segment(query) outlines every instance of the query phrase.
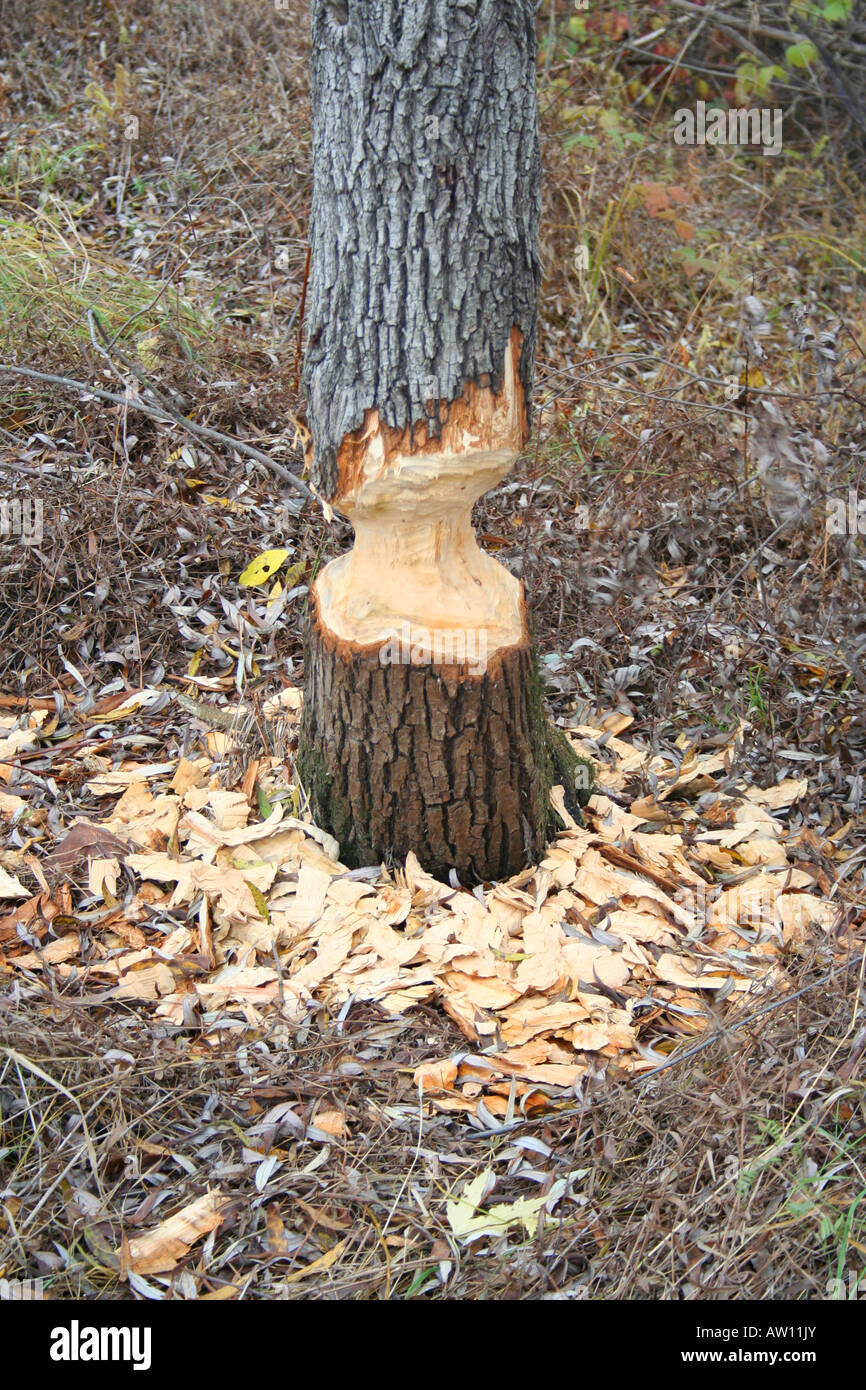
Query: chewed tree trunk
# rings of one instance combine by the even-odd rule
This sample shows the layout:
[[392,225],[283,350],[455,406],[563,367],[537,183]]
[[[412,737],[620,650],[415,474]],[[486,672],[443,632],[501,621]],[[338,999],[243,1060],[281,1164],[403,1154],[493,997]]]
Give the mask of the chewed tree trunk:
[[339,838],[344,859],[359,865],[414,852],[429,870],[487,880],[514,872],[537,855],[545,840],[550,773],[540,696],[521,583],[478,546],[470,521],[473,503],[507,474],[528,436],[538,285],[539,160],[535,90],[535,3],[522,0],[314,0],[312,76],[313,139],[312,276],[305,378],[312,438],[314,483],[355,526],[354,548],[325,567],[313,586],[299,765],[315,814]]

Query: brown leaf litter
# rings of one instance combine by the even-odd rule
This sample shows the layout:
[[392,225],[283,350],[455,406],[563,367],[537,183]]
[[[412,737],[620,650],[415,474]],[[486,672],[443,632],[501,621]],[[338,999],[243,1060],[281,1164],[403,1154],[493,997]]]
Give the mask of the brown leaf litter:
[[[785,958],[817,937],[838,955],[841,912],[830,898],[828,874],[834,847],[806,829],[795,835],[786,828],[785,811],[807,792],[807,781],[788,779],[769,789],[745,787],[729,775],[732,749],[684,750],[679,762],[621,738],[630,719],[614,715],[569,732],[576,750],[594,761],[599,779],[582,827],[565,811],[560,788],[552,796],[565,826],[538,865],[507,881],[471,891],[436,880],[410,855],[402,868],[350,871],[340,862],[337,841],[279,801],[281,764],[265,757],[237,780],[244,790],[224,789],[209,757],[105,768],[92,777],[89,789],[114,804],[98,825],[79,819],[43,863],[75,881],[30,898],[0,917],[0,971],[48,981],[55,996],[83,983],[91,1001],[137,1003],[174,1027],[199,1029],[204,1052],[227,1030],[239,1034],[259,1029],[274,1010],[292,1027],[323,1005],[335,1015],[355,1001],[372,1001],[392,1015],[437,1001],[465,1035],[467,1051],[451,1058],[432,1057],[414,1071],[416,1085],[440,1108],[507,1115],[546,1108],[607,1064],[637,1074],[660,1065],[681,1040],[700,1034],[714,1015],[789,989]],[[11,900],[27,896],[6,854],[0,893]],[[270,814],[257,819],[256,786]],[[653,794],[628,794],[649,784]]]
[[219,1226],[227,1200],[216,1192],[209,1192],[188,1204],[151,1230],[125,1243],[116,1254],[122,1271],[142,1275],[168,1272],[174,1269],[197,1241]]

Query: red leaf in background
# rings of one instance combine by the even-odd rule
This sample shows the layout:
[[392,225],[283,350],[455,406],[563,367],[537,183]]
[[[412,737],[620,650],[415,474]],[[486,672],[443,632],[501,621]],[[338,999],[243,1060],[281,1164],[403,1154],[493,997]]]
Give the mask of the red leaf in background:
[[623,12],[616,10],[603,17],[602,29],[606,36],[614,40],[624,37],[629,31],[629,23],[628,16]]
[[644,182],[641,187],[645,207],[650,217],[655,217],[670,207],[668,192],[664,184],[653,182]]

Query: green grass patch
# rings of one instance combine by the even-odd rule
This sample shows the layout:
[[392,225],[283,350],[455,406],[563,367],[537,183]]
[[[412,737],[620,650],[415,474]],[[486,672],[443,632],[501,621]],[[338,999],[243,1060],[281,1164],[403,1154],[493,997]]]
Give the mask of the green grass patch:
[[96,309],[104,326],[118,342],[135,348],[147,366],[147,354],[157,357],[160,347],[172,343],[174,352],[192,359],[205,340],[207,323],[204,315],[170,285],[135,275],[126,265],[87,243],[74,228],[62,230],[45,215],[37,215],[31,222],[0,218],[0,354],[6,359],[26,348],[29,353],[42,349],[76,354],[89,337],[87,310]]

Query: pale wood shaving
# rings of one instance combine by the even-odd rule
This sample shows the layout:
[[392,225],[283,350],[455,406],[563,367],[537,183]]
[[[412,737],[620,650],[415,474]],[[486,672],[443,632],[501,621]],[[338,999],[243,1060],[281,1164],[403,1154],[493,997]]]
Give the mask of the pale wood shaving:
[[[414,1073],[419,1089],[444,1109],[474,1109],[481,1097],[493,1115],[540,1088],[572,1090],[599,1057],[635,1072],[653,1066],[653,1050],[639,1051],[646,1014],[663,1018],[662,1048],[701,1032],[715,1008],[739,1008],[787,985],[779,951],[804,947],[816,935],[832,941],[838,914],[787,842],[787,811],[808,789],[806,780],[789,778],[773,788],[730,787],[731,749],[679,749],[681,764],[622,738],[632,718],[618,713],[568,732],[575,749],[594,760],[599,782],[580,826],[566,810],[561,787],[551,797],[565,827],[536,867],[474,893],[436,880],[411,856],[394,871],[351,877],[333,837],[287,812],[282,800],[261,820],[243,791],[220,789],[207,757],[154,766],[130,765],[90,778],[91,791],[118,799],[104,825],[131,847],[124,859],[93,859],[88,870],[91,893],[116,895],[124,869],[136,877],[140,889],[123,909],[114,905],[90,968],[110,980],[116,998],[142,1001],[179,1027],[192,995],[214,1027],[227,1013],[237,1028],[258,1028],[274,1008],[297,1025],[320,1000],[335,1009],[352,1000],[372,1000],[393,1014],[436,1000],[474,1048],[498,1048],[459,1059],[432,1057]],[[11,955],[10,966],[71,976],[81,948],[78,932]],[[154,902],[177,914],[175,930],[156,938],[147,909]],[[343,1135],[341,1112],[327,1109],[315,1123],[334,1138]],[[267,787],[273,761],[262,757],[244,785]],[[296,718],[300,699],[295,691],[273,705],[282,718]],[[0,869],[0,892],[18,893],[19,882]],[[0,814],[15,814],[25,803],[3,795]]]

